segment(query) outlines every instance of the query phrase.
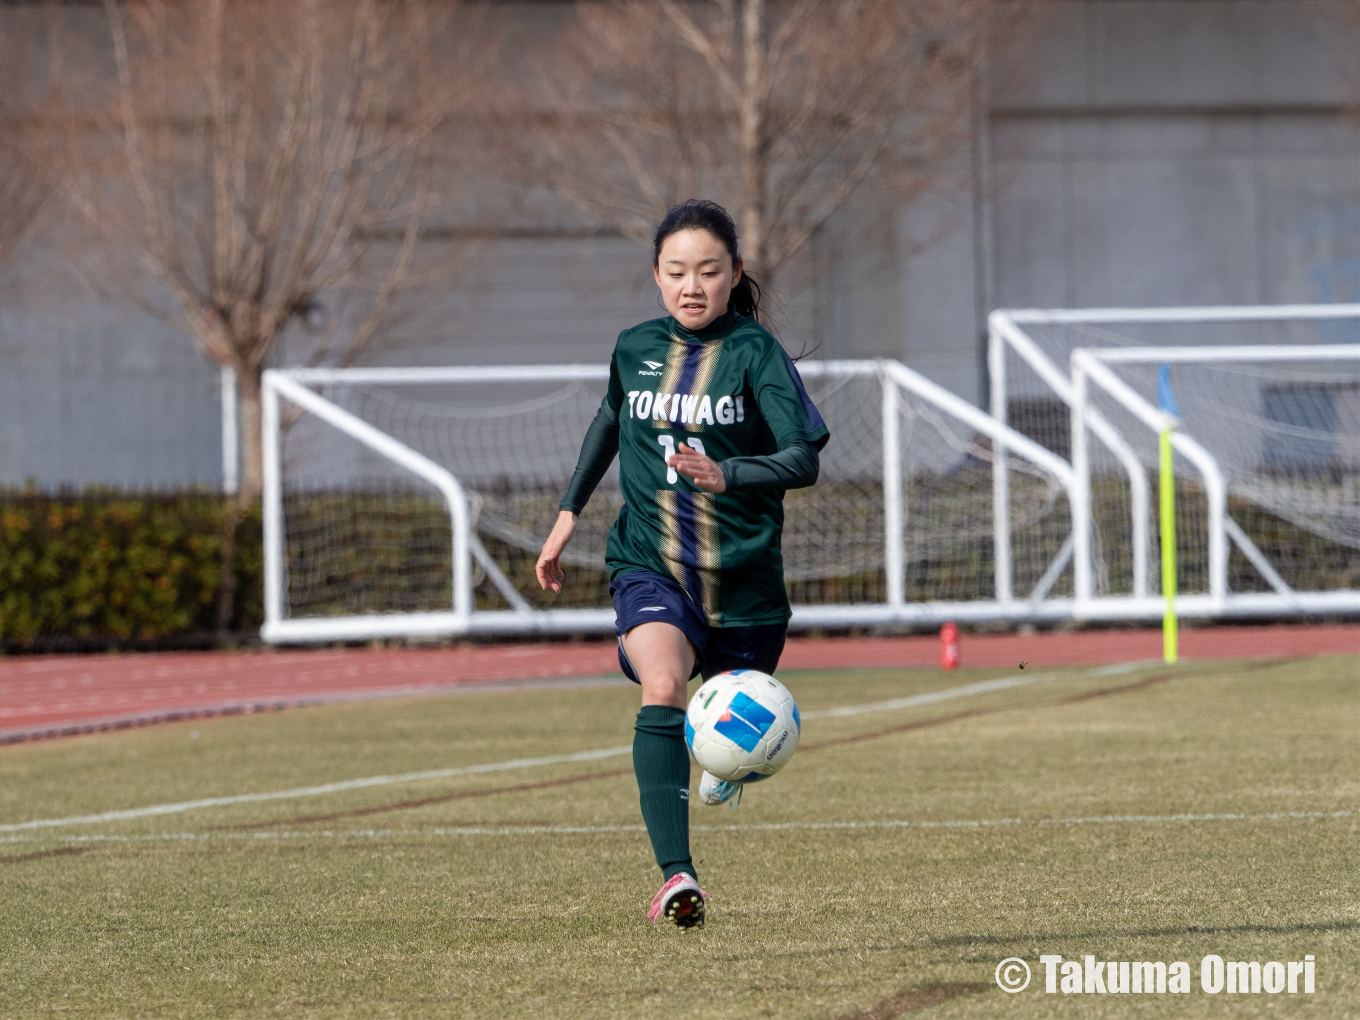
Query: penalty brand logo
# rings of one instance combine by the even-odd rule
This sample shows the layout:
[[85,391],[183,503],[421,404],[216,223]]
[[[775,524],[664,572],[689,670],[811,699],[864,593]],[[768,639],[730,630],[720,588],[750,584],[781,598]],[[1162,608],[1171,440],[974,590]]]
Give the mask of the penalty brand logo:
[[[1038,957],[1044,971],[1044,993],[1049,994],[1189,994],[1192,990],[1192,967],[1187,961],[1102,961],[1086,954],[1079,960],[1065,960],[1061,955],[1048,954]],[[1309,953],[1300,961],[1233,961],[1210,953],[1200,960],[1198,978],[1200,990],[1208,994],[1315,994],[1315,956]],[[1021,958],[1007,958],[996,967],[995,979],[1001,990],[1014,994],[1029,986],[1031,975],[1028,964]]]
[[649,370],[639,370],[638,374],[644,376],[660,376],[664,363],[646,360],[642,363],[647,366]]

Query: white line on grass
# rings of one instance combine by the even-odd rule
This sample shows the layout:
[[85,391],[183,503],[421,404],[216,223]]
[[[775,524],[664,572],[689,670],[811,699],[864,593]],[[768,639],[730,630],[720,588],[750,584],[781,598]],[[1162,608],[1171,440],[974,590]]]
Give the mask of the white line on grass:
[[162,804],[90,815],[38,820],[0,825],[0,833],[50,827],[124,820],[179,813],[197,809],[263,801],[313,797],[357,789],[474,774],[504,771],[555,764],[591,761],[631,753],[632,745],[620,745],[615,747],[557,755],[386,776],[376,776],[296,789],[200,799],[193,801]]
[[826,710],[802,713],[802,719],[837,718],[937,703],[942,701],[1016,687],[1054,678],[1060,673],[1044,674],[1018,675],[994,679],[926,693],[918,695],[855,706],[847,706]]
[[[597,760],[631,754],[631,744],[566,754],[384,776],[369,777],[287,790],[216,797],[85,815],[0,824],[0,832],[14,832],[35,829],[127,820],[181,813],[200,809],[266,801],[317,797],[345,791],[475,774],[515,770],[548,765]],[[998,678],[902,698],[855,706],[848,706],[802,714],[804,719],[835,718],[907,708],[1021,686],[1055,678],[1065,674],[1047,673]]]
[[[729,833],[799,830],[978,829],[1029,826],[1066,826],[1124,824],[1167,824],[1200,822],[1341,819],[1354,817],[1354,810],[1302,812],[1173,814],[1167,815],[1115,815],[1028,819],[1020,818],[924,821],[894,820],[764,823],[744,825],[691,825],[691,831]],[[436,836],[458,837],[463,836],[584,835],[640,833],[647,831],[642,824],[596,826],[444,827],[422,830],[370,829],[338,832],[329,830],[238,833],[229,832],[128,835],[88,835],[51,837],[59,843],[84,843],[191,842],[221,840],[291,840],[356,838],[406,838]],[[15,836],[0,838],[0,844],[44,842],[41,837]]]
[[1117,663],[1091,670],[1091,676],[1105,676],[1118,675],[1164,664],[1161,660],[1141,660],[1128,662]]

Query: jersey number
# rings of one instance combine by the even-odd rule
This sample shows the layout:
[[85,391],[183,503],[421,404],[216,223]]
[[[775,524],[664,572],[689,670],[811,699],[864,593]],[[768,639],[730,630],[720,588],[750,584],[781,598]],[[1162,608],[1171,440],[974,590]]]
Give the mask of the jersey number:
[[[658,436],[658,441],[663,449],[663,459],[668,459],[676,454],[675,436],[667,435]],[[700,454],[705,456],[705,451],[702,441],[695,437],[689,436],[685,440],[691,449]],[[666,478],[667,484],[676,484],[678,480],[678,474],[675,468],[667,464],[667,473]]]

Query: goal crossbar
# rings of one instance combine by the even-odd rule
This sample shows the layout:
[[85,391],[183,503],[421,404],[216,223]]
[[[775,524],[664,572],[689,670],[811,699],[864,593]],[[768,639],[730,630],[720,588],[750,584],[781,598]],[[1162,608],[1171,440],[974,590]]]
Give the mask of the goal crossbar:
[[[1230,538],[1290,607],[1298,608],[1297,597],[1247,535],[1227,514],[1227,483],[1217,460],[1198,440],[1180,430],[1177,417],[1145,400],[1107,366],[1122,364],[1249,363],[1351,361],[1360,362],[1360,344],[1286,346],[1150,347],[1119,349],[1078,348],[1070,355],[1074,399],[1072,421],[1073,470],[1076,476],[1075,547],[1075,579],[1078,603],[1092,599],[1089,512],[1091,471],[1086,437],[1089,406],[1088,385],[1093,383],[1105,391],[1155,434],[1170,430],[1172,447],[1194,465],[1203,479],[1208,505],[1209,594],[1213,605],[1223,606],[1228,594],[1228,543]],[[1354,608],[1360,611],[1360,595],[1354,596]]]
[[[1177,597],[1179,615],[1187,618],[1351,614],[1360,612],[1360,592],[1315,589],[1292,582],[1227,511],[1232,491],[1217,453],[1122,378],[1157,366],[1319,365],[1360,356],[1360,344],[1081,346],[1059,362],[1030,333],[1046,326],[1360,320],[1360,305],[1205,308],[998,311],[989,316],[990,414],[893,360],[802,361],[798,370],[810,385],[864,410],[873,429],[860,434],[860,464],[874,464],[872,479],[854,490],[817,498],[833,460],[824,454],[823,483],[803,505],[800,556],[817,555],[817,543],[828,542],[819,570],[850,549],[841,573],[854,582],[803,591],[828,591],[841,601],[794,599],[792,628],[933,627],[948,622],[1053,622],[1063,620],[1159,620],[1164,601],[1153,594],[1154,554],[1146,437],[1171,425],[1174,451],[1194,468],[1203,515],[1204,588]],[[541,524],[496,524],[509,518],[487,517],[486,500],[501,498],[491,476],[469,477],[449,452],[401,431],[410,416],[374,417],[344,395],[370,390],[401,406],[404,392],[447,392],[455,410],[475,394],[484,402],[494,387],[576,386],[577,400],[609,378],[607,365],[290,369],[264,373],[265,640],[276,644],[411,637],[611,632],[614,618],[606,602],[559,609],[545,604],[522,572]],[[405,477],[432,488],[444,513],[444,539],[423,551],[444,572],[442,603],[412,611],[375,601],[344,608],[336,600],[291,598],[290,583],[335,584],[336,568],[306,571],[294,546],[285,505],[316,492],[293,483],[284,450],[290,420],[307,418],[377,458],[388,477]],[[1018,364],[1070,411],[1070,445],[1056,451],[1008,422],[1008,362]],[[1097,508],[1093,505],[1093,442],[1126,482],[1117,554],[1126,560],[1121,591],[1098,563]],[[546,456],[524,428],[552,428],[556,436],[574,435],[580,419],[560,416],[547,425],[519,427],[478,453],[480,464]],[[1268,590],[1230,590],[1230,550],[1238,550]],[[323,524],[304,520],[321,537],[304,540],[350,542],[335,506]],[[921,582],[921,570],[968,570],[968,583],[931,587]],[[857,516],[860,546],[844,546],[837,515]],[[971,566],[948,554],[950,532],[967,533]],[[530,496],[540,516],[557,483],[539,480]],[[560,441],[551,453],[559,470],[569,455]],[[845,435],[843,415],[832,423],[833,441]],[[866,544],[865,521],[877,531],[876,545]],[[991,501],[967,487],[980,478]],[[476,435],[501,435],[493,420]]]
[[[278,643],[493,634],[540,634],[611,631],[614,614],[608,608],[534,609],[514,594],[511,610],[480,610],[473,607],[472,569],[475,562],[503,592],[509,583],[478,541],[466,487],[454,472],[325,397],[317,388],[371,385],[385,387],[602,381],[608,378],[608,367],[593,365],[463,367],[270,370],[264,376],[265,506],[265,640]],[[451,603],[447,609],[414,613],[388,612],[299,617],[288,612],[283,468],[280,421],[281,400],[333,428],[400,469],[433,486],[443,497],[451,531]],[[950,619],[965,621],[1062,619],[1072,614],[1063,599],[908,602],[905,592],[904,530],[908,524],[904,498],[902,415],[908,404],[932,409],[963,432],[986,438],[994,450],[1006,451],[1050,478],[1070,503],[1075,479],[1069,462],[906,366],[889,360],[832,360],[800,363],[800,374],[809,381],[859,378],[877,382],[881,399],[884,603],[795,605],[791,626],[798,629],[886,624],[931,625]],[[1009,555],[998,554],[996,572],[1010,572]]]
[[[1209,615],[1360,613],[1360,594],[1352,591],[1303,591],[1293,588],[1227,511],[1228,485],[1218,459],[1171,415],[1140,395],[1112,370],[1121,366],[1209,366],[1352,363],[1360,358],[1360,343],[1178,345],[1137,343],[1127,346],[1073,348],[1065,365],[1040,347],[1032,333],[1042,327],[1242,325],[1360,320],[1360,304],[1219,307],[996,310],[989,317],[990,406],[993,416],[1008,423],[1012,396],[1010,372],[1017,362],[1070,410],[1071,459],[1076,477],[1074,515],[1074,616],[1089,619],[1106,618],[1111,610],[1149,618],[1162,602],[1148,591],[1151,513],[1147,466],[1133,447],[1142,437],[1114,425],[1092,398],[1097,390],[1153,436],[1170,428],[1173,450],[1193,465],[1202,482],[1206,503],[1207,593],[1177,599],[1193,615],[1192,600],[1202,600]],[[1102,445],[1120,466],[1128,485],[1133,597],[1096,593],[1093,576],[1092,439]],[[1271,589],[1268,593],[1229,592],[1229,546],[1236,547]],[[1008,470],[1001,462],[992,475],[997,505],[1008,499]]]

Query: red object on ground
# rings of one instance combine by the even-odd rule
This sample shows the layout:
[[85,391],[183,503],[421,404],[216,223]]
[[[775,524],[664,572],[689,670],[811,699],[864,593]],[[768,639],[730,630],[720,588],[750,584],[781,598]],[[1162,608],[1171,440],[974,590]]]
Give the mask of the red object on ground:
[[957,669],[960,663],[960,649],[958,628],[954,622],[950,621],[945,623],[940,632],[940,663],[942,668],[951,671]]
[[[478,645],[445,649],[264,651],[232,653],[187,653],[17,657],[0,658],[0,743],[217,715],[236,714],[311,704],[453,690],[505,682],[619,676],[614,642]],[[1160,628],[969,636],[969,666],[1014,668],[1027,659],[1028,668],[1161,660]],[[1181,632],[1181,656],[1189,659],[1360,655],[1360,625],[1187,628]],[[789,638],[780,669],[939,668],[940,642],[936,635],[889,638]]]

